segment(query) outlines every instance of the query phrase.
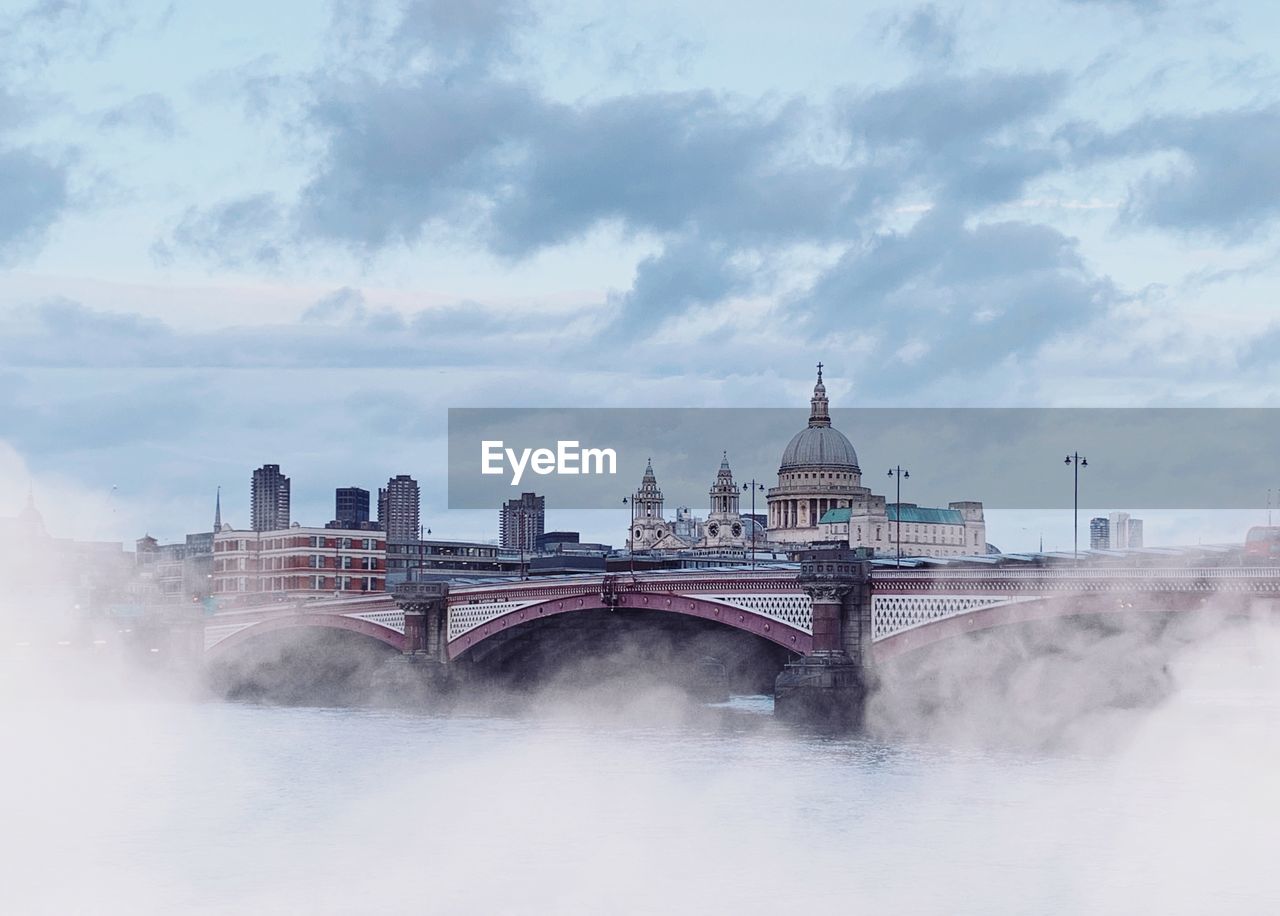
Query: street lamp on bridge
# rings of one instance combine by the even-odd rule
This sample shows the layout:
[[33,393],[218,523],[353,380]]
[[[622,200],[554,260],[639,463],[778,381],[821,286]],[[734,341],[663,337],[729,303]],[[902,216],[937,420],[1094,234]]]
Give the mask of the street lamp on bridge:
[[896,566],[900,568],[902,556],[901,525],[902,521],[901,516],[901,486],[903,478],[909,478],[909,471],[898,466],[888,471],[888,476],[896,478],[896,501],[895,505],[896,527],[895,539],[897,544],[896,561]]
[[622,504],[630,506],[631,513],[630,524],[627,534],[627,538],[629,565],[630,574],[634,579],[634,556],[635,546],[634,539],[635,529],[634,525],[635,521],[635,504],[633,499],[628,497],[622,497]]
[[1078,563],[1078,516],[1079,472],[1081,468],[1088,466],[1087,459],[1076,452],[1064,458],[1064,464],[1073,466],[1074,485],[1073,496],[1073,561]]
[[758,526],[758,521],[756,517],[756,491],[763,492],[765,489],[764,485],[759,483],[754,478],[750,481],[743,484],[742,488],[744,492],[751,491],[751,568],[755,570],[756,564],[756,530]]

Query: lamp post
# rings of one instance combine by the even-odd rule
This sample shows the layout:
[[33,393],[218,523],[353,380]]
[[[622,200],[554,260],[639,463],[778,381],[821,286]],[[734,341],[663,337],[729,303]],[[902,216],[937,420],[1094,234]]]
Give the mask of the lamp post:
[[341,536],[335,534],[335,597],[340,597],[343,590],[342,559],[342,540]]
[[742,490],[745,492],[749,490],[751,494],[751,568],[756,569],[756,531],[758,524],[756,517],[756,493],[765,491],[765,487],[754,479],[742,485]]
[[898,466],[888,471],[888,476],[896,478],[896,492],[895,513],[896,529],[895,538],[897,546],[896,559],[896,566],[900,568],[902,556],[901,525],[901,486],[903,478],[909,478],[909,471]]
[[1080,468],[1088,466],[1087,459],[1076,452],[1064,458],[1064,464],[1073,466],[1074,487],[1073,494],[1073,561],[1078,563],[1078,510],[1079,476]]
[[516,510],[517,526],[516,539],[517,539],[520,552],[519,573],[519,577],[523,582],[527,577],[525,571],[525,547],[527,511],[523,504]]
[[627,536],[628,553],[630,573],[634,579],[634,553],[635,549],[634,538],[635,506],[634,499],[627,497],[622,497],[622,504],[630,506],[630,525],[628,529]]
[[[423,572],[425,568],[425,558],[426,548],[424,532],[424,526],[419,525],[419,537],[417,546],[417,581],[424,581],[423,576]],[[425,529],[425,534],[431,534],[431,529]],[[409,578],[407,567],[406,569],[406,577]]]

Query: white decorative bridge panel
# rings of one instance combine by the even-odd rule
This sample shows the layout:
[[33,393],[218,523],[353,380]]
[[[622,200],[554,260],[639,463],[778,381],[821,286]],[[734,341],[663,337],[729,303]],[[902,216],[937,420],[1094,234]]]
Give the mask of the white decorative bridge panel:
[[249,627],[253,626],[255,622],[240,622],[231,624],[213,625],[206,625],[204,629],[204,649],[207,651],[227,638]]
[[788,625],[807,634],[812,634],[812,603],[810,597],[805,593],[783,594],[766,594],[746,594],[697,595],[700,598],[755,613]]
[[363,620],[383,626],[403,635],[405,627],[403,609],[387,610],[356,613],[342,615],[351,618]]
[[448,613],[447,638],[450,642],[502,615],[541,602],[540,598],[531,600],[500,600],[449,605]]
[[873,641],[880,640],[915,627],[979,610],[1028,601],[1038,600],[1038,596],[931,594],[927,593],[919,595],[872,595]]

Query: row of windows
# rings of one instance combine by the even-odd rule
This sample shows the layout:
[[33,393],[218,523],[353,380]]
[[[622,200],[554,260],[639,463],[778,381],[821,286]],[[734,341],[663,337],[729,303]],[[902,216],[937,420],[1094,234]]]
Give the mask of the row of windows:
[[389,547],[389,553],[419,556],[459,556],[492,557],[497,556],[497,547],[426,545],[425,547],[411,544],[394,544]]
[[247,539],[228,539],[216,541],[215,552],[249,551],[251,544],[257,544],[259,550],[269,551],[305,547],[316,549],[341,549],[378,550],[383,548],[383,544],[377,538],[327,537],[320,535],[314,535],[307,537],[291,537],[271,538],[260,542]]
[[[940,544],[963,545],[964,541],[962,534],[940,539],[938,535],[932,535],[934,542]],[[862,525],[855,526],[854,539],[858,542],[863,541],[863,532]],[[882,541],[882,526],[875,526],[873,541]],[[890,522],[888,541],[893,543],[896,539],[895,526]],[[980,546],[980,533],[976,531],[973,534],[973,546]],[[903,543],[920,543],[912,538],[904,535]],[[832,530],[848,532],[847,527],[842,526],[838,528],[833,526]]]
[[782,481],[793,481],[802,479],[823,480],[853,480],[855,476],[851,473],[815,472],[804,472],[803,474],[796,472],[780,476]]
[[336,577],[314,576],[289,576],[256,578],[246,577],[221,580],[215,583],[215,593],[223,594],[249,591],[268,592],[305,590],[322,591],[357,591],[361,592],[384,591],[384,580],[379,577],[360,577],[346,576]]
[[304,568],[325,569],[333,568],[354,569],[374,571],[385,568],[384,564],[377,556],[352,556],[330,557],[312,554],[306,557],[298,556],[270,557],[263,558],[259,561],[243,558],[219,559],[214,561],[213,568],[215,572],[241,571],[260,569],[264,571]]
[[309,546],[313,548],[330,548],[371,550],[380,549],[380,545],[376,538],[354,538],[350,537],[334,538],[329,538],[319,535],[315,535],[310,538]]
[[458,569],[475,572],[480,571],[508,571],[518,568],[518,561],[514,559],[505,562],[492,559],[473,561],[467,561],[432,559],[423,561],[397,559],[388,561],[388,569],[395,570],[434,569]]

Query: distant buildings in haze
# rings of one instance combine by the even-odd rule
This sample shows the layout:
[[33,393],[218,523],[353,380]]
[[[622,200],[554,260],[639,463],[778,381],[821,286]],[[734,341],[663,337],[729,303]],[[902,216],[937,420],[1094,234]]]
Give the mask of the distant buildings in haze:
[[1108,517],[1095,517],[1090,520],[1090,549],[1116,549],[1139,548],[1143,547],[1144,537],[1143,520],[1131,517],[1128,512],[1111,512]]
[[1091,549],[1108,549],[1110,545],[1110,529],[1109,520],[1104,517],[1095,517],[1090,520],[1089,529],[1089,545]]

